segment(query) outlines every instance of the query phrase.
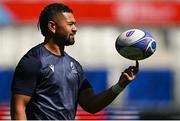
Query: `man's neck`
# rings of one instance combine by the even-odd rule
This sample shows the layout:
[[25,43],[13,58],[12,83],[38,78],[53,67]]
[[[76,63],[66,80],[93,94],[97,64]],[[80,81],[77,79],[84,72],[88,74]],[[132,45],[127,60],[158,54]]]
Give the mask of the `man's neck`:
[[52,53],[59,56],[64,55],[64,46],[60,46],[57,44],[52,41],[54,40],[48,40],[47,42],[47,39],[44,43],[44,47]]

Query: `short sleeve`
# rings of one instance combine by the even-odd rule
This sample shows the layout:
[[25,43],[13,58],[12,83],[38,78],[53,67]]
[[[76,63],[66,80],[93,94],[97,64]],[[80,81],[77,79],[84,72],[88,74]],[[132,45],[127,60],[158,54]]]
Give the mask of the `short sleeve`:
[[23,57],[17,66],[15,70],[14,77],[12,83],[12,88],[11,88],[13,93],[17,93],[25,95],[32,96],[33,93],[35,89],[36,85],[36,83],[38,76],[41,65],[40,60],[37,60],[39,59],[32,57],[34,58],[30,57],[32,58],[27,58]]

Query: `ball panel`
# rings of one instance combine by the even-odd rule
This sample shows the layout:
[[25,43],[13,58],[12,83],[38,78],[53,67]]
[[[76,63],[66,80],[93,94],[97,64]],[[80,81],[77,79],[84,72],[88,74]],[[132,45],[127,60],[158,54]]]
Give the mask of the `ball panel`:
[[118,43],[118,44],[124,46],[128,46],[132,44],[130,43],[134,43],[138,40],[145,36],[145,33],[142,31],[138,29],[132,29],[127,31],[126,31],[121,34],[117,39],[119,40]]
[[134,43],[133,43],[130,45],[137,48],[141,48],[142,50],[146,50],[146,49],[151,42],[154,41],[151,37],[147,37],[143,38],[139,40]]
[[156,42],[155,41],[151,41],[148,45],[148,48],[147,46],[146,50],[144,54],[145,58],[148,58],[149,57],[155,52],[156,48]]
[[151,47],[155,52],[156,48],[156,42],[154,41],[152,41],[151,46]]
[[145,33],[145,37],[152,37],[152,36],[149,32],[145,31],[142,31]]
[[142,50],[141,52],[141,49],[132,47],[122,47],[124,48],[120,48],[118,51],[120,54],[126,58],[133,60],[139,60],[143,59],[144,55]]

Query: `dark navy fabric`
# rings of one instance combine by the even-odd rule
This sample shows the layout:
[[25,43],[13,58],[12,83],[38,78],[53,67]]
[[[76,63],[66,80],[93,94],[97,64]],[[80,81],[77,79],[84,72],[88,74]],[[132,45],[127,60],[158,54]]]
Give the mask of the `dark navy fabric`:
[[80,91],[85,90],[83,89],[91,88],[91,86],[85,77],[84,72],[80,64],[74,59],[65,53],[64,56],[58,56],[53,54],[46,49],[43,45],[44,44],[40,44],[35,47],[31,49],[28,53],[23,56],[16,68],[14,76],[12,85],[12,89],[13,93],[17,93],[30,96],[32,97],[26,108],[26,114],[28,119],[32,119],[41,120],[41,119],[52,120],[56,119],[63,120],[71,120],[75,118],[78,101],[78,96]]

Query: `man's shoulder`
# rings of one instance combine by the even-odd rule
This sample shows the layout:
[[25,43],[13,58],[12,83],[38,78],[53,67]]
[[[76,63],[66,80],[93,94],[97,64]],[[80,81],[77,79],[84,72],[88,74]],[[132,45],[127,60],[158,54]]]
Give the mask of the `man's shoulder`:
[[31,48],[21,59],[22,60],[28,60],[26,61],[35,60],[40,60],[40,57],[46,52],[44,52],[42,43],[40,44],[39,44]]
[[40,53],[41,44],[39,44],[29,50],[20,60],[18,64],[20,66],[28,66],[32,67],[33,65],[33,67],[40,64],[41,63],[40,59],[40,55],[41,51]]
[[43,43],[39,44],[33,47],[24,55],[29,56],[37,57],[41,55],[42,51],[42,44]]
[[26,55],[22,57],[18,64],[19,67],[26,68],[31,68],[32,70],[36,68],[40,68],[42,64],[41,63],[40,59],[36,57],[32,56],[26,56]]

